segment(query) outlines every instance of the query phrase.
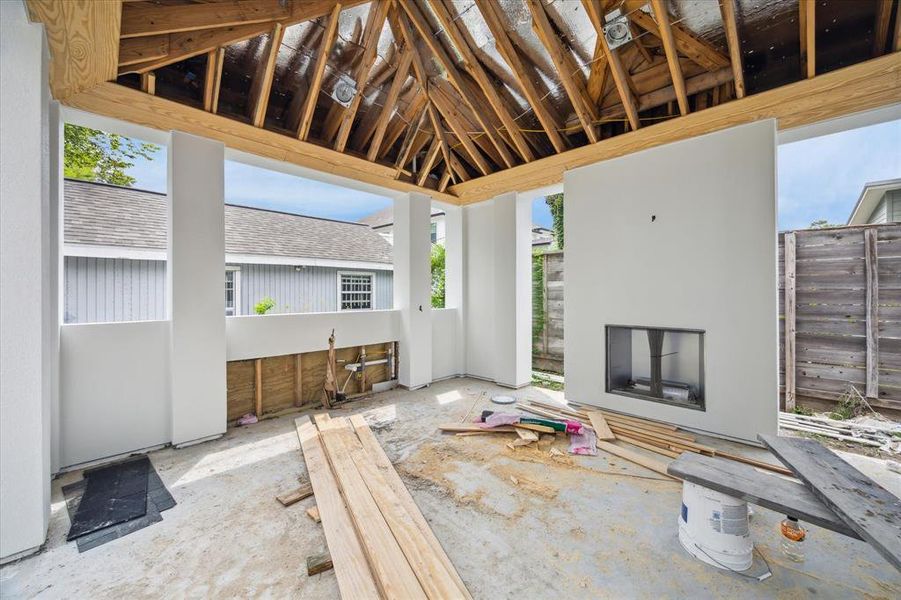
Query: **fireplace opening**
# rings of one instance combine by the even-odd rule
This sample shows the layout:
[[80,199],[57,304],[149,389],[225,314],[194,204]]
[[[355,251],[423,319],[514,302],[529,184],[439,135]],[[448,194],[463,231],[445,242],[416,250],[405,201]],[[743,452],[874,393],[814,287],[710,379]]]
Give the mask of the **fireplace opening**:
[[606,391],[609,393],[699,410],[705,410],[704,382],[704,330],[698,330],[640,326],[606,325]]

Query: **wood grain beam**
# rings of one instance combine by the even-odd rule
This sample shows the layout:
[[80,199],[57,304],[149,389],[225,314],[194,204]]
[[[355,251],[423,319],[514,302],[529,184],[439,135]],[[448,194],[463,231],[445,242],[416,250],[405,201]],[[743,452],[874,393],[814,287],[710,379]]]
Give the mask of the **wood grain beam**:
[[500,95],[494,83],[485,70],[473,51],[468,41],[446,5],[440,0],[431,0],[430,4],[444,31],[462,57],[464,70],[469,73],[487,99],[489,104],[502,123],[519,154],[527,162],[533,161],[535,157],[518,124],[509,110],[504,100]]
[[[53,98],[60,100],[88,89],[99,83],[115,79],[117,71],[122,3],[117,0],[102,2],[42,0],[26,0],[30,21],[43,23],[50,53],[49,84]],[[4,85],[15,85],[9,81]]]
[[889,27],[892,10],[892,0],[877,0],[876,15],[876,19],[874,27],[874,35],[872,52],[872,56],[879,56],[884,54],[889,34]]
[[121,39],[119,43],[119,54],[118,63],[119,67],[137,64],[148,61],[162,59],[169,55],[169,35],[158,35],[135,38],[131,38]]
[[566,57],[566,51],[563,47],[557,34],[554,30],[540,0],[526,0],[533,22],[533,28],[542,44],[548,52],[557,70],[562,84],[571,102],[575,112],[589,140],[593,143],[599,140],[595,124],[597,120],[596,108],[589,99],[584,84],[581,80],[582,76],[581,72],[573,73],[570,69],[570,62]]
[[490,167],[475,144],[457,108],[451,102],[446,102],[444,96],[435,92],[435,89],[429,89],[429,98],[444,118],[448,125],[463,147],[468,158],[477,169],[485,175],[492,172]]
[[686,115],[689,111],[688,101],[683,74],[679,62],[678,52],[675,46],[675,41],[670,24],[668,11],[663,0],[651,0],[655,17],[663,44],[666,57],[681,114]]
[[434,164],[440,152],[440,143],[436,136],[433,140],[431,145],[426,153],[425,157],[419,171],[419,176],[417,182],[418,186],[423,187]]
[[388,92],[374,131],[366,159],[372,161],[376,159],[391,117],[393,115],[398,98],[403,87],[408,78],[411,63],[414,55],[410,49],[403,49],[394,79]]
[[560,125],[545,105],[542,96],[526,69],[518,52],[511,41],[499,11],[493,0],[476,0],[476,4],[482,15],[495,41],[497,49],[513,73],[522,92],[552,145],[558,153],[570,148],[568,140],[560,134]]
[[596,43],[586,90],[591,100],[595,105],[599,104],[602,100],[607,81],[608,68],[607,59],[601,44],[600,36],[598,36]]
[[398,115],[394,122],[390,124],[381,148],[379,151],[378,158],[384,158],[390,149],[400,137],[412,124],[417,122],[425,110],[428,100],[426,93],[420,86],[403,113]]
[[565,171],[665,144],[694,137],[763,119],[776,119],[779,130],[791,129],[895,104],[901,93],[901,54],[893,53],[884,56],[777,88],[738,99],[698,112],[653,124],[640,130],[609,138],[596,144],[581,147],[520,166],[449,187],[448,191],[459,196],[461,203],[466,204],[485,200],[510,191],[525,191],[559,183]]
[[338,3],[334,7],[329,18],[324,35],[320,41],[318,55],[311,75],[309,88],[301,110],[296,136],[300,140],[305,141],[308,136],[319,94],[324,73],[332,47],[336,37],[340,14],[342,10],[342,4]]
[[395,162],[395,170],[396,168],[395,178],[399,178],[403,171],[405,166],[409,160],[413,145],[414,140],[421,130],[422,125],[426,117],[424,109],[414,121],[411,120],[402,143]]
[[597,34],[597,42],[606,57],[609,70],[620,98],[630,125],[633,130],[639,129],[641,125],[635,100],[631,88],[629,75],[623,66],[618,52],[609,48],[602,28],[601,17],[593,3],[583,0],[584,5]]
[[274,21],[287,18],[291,15],[291,3],[280,0],[228,0],[230,1],[199,4],[190,4],[171,6],[154,4],[150,2],[138,3],[126,3],[122,11],[121,38],[127,38],[181,32],[219,27],[233,26]]
[[895,16],[894,31],[892,37],[892,42],[891,46],[892,52],[897,52],[901,51],[901,2],[897,2],[896,5]]
[[214,50],[207,53],[204,81],[204,89],[203,98],[204,110],[211,112],[213,102],[214,90],[219,84],[218,79],[219,71],[217,74],[217,51]]
[[734,75],[735,94],[737,98],[743,98],[745,95],[745,87],[742,55],[741,50],[740,37],[738,31],[735,0],[721,0],[721,12],[724,24],[724,28],[730,53],[730,60]]
[[802,72],[802,76],[809,78],[815,77],[816,73],[816,59],[815,14],[816,0],[799,0],[800,51],[800,56]]
[[327,174],[403,192],[418,191],[441,201],[456,204],[457,200],[449,193],[440,194],[434,190],[424,190],[409,182],[394,180],[394,168],[307,142],[300,141],[292,136],[274,132],[219,115],[210,113],[113,83],[101,83],[91,89],[66,99],[63,103],[74,108],[164,131],[176,130],[220,141],[230,148],[263,157],[286,162]]
[[249,115],[254,126],[261,128],[264,124],[275,70],[276,62],[284,33],[284,27],[277,22],[271,31],[261,60],[258,64],[251,88],[250,98],[248,103]]

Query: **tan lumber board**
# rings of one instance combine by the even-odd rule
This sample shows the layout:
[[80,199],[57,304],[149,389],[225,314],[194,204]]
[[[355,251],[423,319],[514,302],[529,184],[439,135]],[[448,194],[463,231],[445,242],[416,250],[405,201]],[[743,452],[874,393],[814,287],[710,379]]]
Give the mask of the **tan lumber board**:
[[616,456],[637,464],[669,478],[676,479],[667,473],[668,463],[641,454],[606,441],[597,441],[598,448]]
[[626,436],[617,436],[615,439],[650,451],[656,453],[673,458],[680,457],[681,453],[654,445],[637,439]]
[[306,558],[307,570],[307,575],[311,576],[333,569],[333,562],[329,553],[325,552],[319,554],[310,556]]
[[311,484],[308,483],[303,485],[291,492],[277,496],[277,500],[284,506],[290,506],[308,497],[313,495],[314,492]]
[[307,514],[314,522],[319,523],[321,522],[321,516],[317,505],[313,505],[315,506],[309,507],[306,511]]
[[125,38],[188,31],[213,27],[220,27],[251,24],[272,21],[289,17],[292,9],[281,0],[232,0],[227,2],[204,4],[194,4],[179,6],[161,6],[151,2],[127,3],[122,12],[121,36]]
[[318,430],[307,418],[299,418],[294,421],[310,480],[315,492],[330,555],[334,564],[339,590],[344,599],[353,599],[364,598],[378,600],[380,595],[338,487],[338,484],[328,464]]
[[520,440],[529,442],[533,442],[538,441],[539,437],[537,433],[532,431],[516,427],[516,432]]
[[662,441],[658,438],[648,437],[640,433],[622,430],[615,434],[618,440],[626,437],[638,440],[651,445],[671,451],[682,452],[686,451],[694,453],[702,453],[697,449],[684,446],[674,442],[670,442]]
[[718,457],[727,459],[746,464],[762,469],[783,475],[794,477],[794,473],[790,470],[786,468],[746,457],[717,450],[714,455]]
[[518,429],[524,429],[542,433],[556,434],[556,431],[554,428],[542,425],[537,424],[525,423],[518,423],[513,426]]
[[356,530],[376,584],[384,597],[402,599],[426,598],[424,591],[400,545],[358,470],[350,454],[351,450],[341,432],[349,427],[344,419],[326,419],[317,414],[314,419],[318,428],[327,457],[339,486],[349,514]]
[[611,441],[616,439],[602,413],[598,411],[588,411],[587,415],[593,429],[594,429],[598,439],[605,441]]
[[461,432],[510,433],[515,433],[515,428],[512,426],[500,426],[492,428],[485,428],[475,424],[471,425],[456,423],[438,425],[440,431],[455,433]]
[[459,597],[470,599],[471,595],[430,527],[383,449],[361,415],[354,415],[350,417],[350,422],[362,445],[372,458],[388,484],[394,491],[397,497],[405,508],[410,518],[426,538],[432,550],[439,558],[454,579],[459,593]]
[[565,171],[665,144],[768,118],[777,119],[778,130],[791,129],[896,103],[901,87],[901,54],[893,53],[888,55],[732,101],[681,117],[645,126],[640,129],[495,173],[450,186],[447,190],[459,196],[462,205],[493,198],[505,192],[535,189],[560,182]]

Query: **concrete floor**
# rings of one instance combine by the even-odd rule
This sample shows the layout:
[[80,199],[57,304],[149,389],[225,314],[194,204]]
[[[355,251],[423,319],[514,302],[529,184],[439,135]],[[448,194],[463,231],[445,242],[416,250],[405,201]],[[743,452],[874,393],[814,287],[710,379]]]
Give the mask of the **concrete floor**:
[[[750,598],[901,598],[901,575],[866,544],[811,526],[804,564],[795,564],[781,557],[777,525],[783,516],[758,507],[750,525],[759,554],[752,570],[765,571],[760,555],[769,563],[774,575],[761,583],[704,565],[684,552],[676,538],[681,486],[629,462],[600,453],[597,457],[550,457],[547,445],[509,450],[504,436],[447,437],[436,430],[438,423],[460,421],[484,390],[495,392],[502,388],[471,379],[455,379],[415,392],[394,390],[331,412],[337,416],[361,412],[383,424],[372,427],[475,598],[631,598],[635,597]],[[64,538],[70,526],[59,487],[81,477],[73,472],[54,481],[49,539],[43,553],[0,568],[0,597],[82,598],[161,597],[264,597],[337,598],[338,591],[333,571],[308,578],[305,558],[326,548],[323,532],[305,513],[313,497],[285,509],[274,496],[294,488],[306,474],[291,415],[230,431],[221,439],[181,450],[168,448],[150,454],[154,465],[179,504],[159,523],[82,554]],[[535,399],[562,398],[560,393],[528,387],[515,395]],[[766,457],[763,451],[705,438],[708,444]],[[897,474],[882,480],[899,494]],[[565,453],[567,444],[560,435],[553,445]],[[874,463],[875,474],[885,478]]]

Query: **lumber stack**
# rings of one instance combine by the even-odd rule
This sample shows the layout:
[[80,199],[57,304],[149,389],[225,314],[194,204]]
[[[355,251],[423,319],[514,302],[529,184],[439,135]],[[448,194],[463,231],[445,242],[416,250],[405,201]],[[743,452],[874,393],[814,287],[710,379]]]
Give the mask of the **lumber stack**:
[[327,414],[314,416],[315,423],[305,418],[296,418],[295,425],[312,486],[341,595],[344,599],[377,598],[472,598],[463,582],[373,434],[361,416],[331,419]]

